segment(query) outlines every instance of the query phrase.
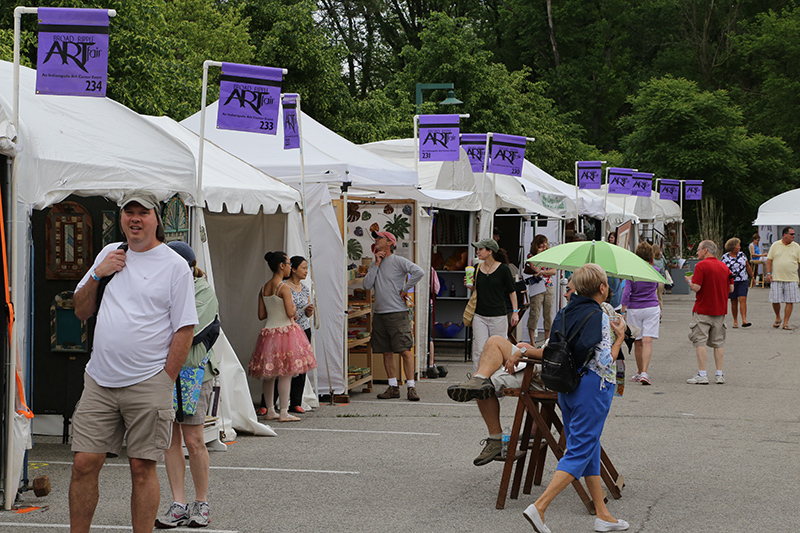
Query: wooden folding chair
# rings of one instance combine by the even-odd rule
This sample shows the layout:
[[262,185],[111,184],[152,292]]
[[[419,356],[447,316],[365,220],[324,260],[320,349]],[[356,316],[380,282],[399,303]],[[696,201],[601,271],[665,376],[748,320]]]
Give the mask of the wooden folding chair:
[[[541,361],[527,358],[522,358],[527,364],[520,389],[504,389],[504,394],[519,397],[508,448],[518,452],[506,456],[496,506],[497,510],[504,508],[509,486],[511,484],[511,499],[517,499],[525,465],[526,456],[530,455],[523,493],[530,495],[533,483],[540,486],[548,448],[560,460],[566,450],[566,438],[562,422],[556,410],[558,397],[556,392],[530,390],[534,364]],[[613,498],[617,499],[621,498],[621,490],[624,486],[624,479],[617,471],[601,446],[601,476]],[[590,496],[580,480],[575,478],[572,484],[590,514],[595,514],[595,508]],[[553,435],[551,428],[555,428],[559,436],[558,441]],[[511,483],[512,469],[514,473],[513,483]],[[546,443],[542,447],[542,439]]]

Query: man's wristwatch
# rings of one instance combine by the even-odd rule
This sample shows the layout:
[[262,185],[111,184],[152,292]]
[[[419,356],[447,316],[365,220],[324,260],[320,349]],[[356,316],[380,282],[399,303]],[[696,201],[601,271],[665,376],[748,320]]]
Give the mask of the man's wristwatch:
[[527,351],[527,347],[523,347],[519,349],[521,350],[520,351],[521,355],[525,355]]

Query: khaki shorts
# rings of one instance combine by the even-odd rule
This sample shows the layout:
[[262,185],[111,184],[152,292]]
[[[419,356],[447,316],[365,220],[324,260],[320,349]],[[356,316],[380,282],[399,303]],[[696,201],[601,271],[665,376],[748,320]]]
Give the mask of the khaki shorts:
[[[513,389],[521,388],[525,370],[524,368],[512,374],[505,371],[504,367],[501,367],[490,376],[490,380],[495,388],[496,394],[499,398],[503,396],[502,392],[504,388]],[[541,378],[541,364],[535,364],[533,369],[530,390],[541,391],[547,390]],[[512,353],[520,351],[519,348],[514,347]]]
[[690,332],[688,337],[695,347],[706,345],[713,348],[723,348],[726,335],[726,329],[724,323],[725,315],[712,316],[693,313],[689,326]]
[[409,313],[405,311],[390,313],[376,314],[373,318],[371,337],[371,345],[374,352],[385,353],[395,353],[412,349],[414,342],[410,324]]
[[186,425],[200,425],[205,423],[205,420],[213,390],[213,379],[210,379],[202,384],[198,401],[196,413],[193,415],[188,415],[184,414],[184,420],[179,424]]
[[84,373],[84,389],[72,418],[73,431],[72,452],[104,453],[110,457],[118,456],[122,447],[123,438],[127,437],[127,455],[132,458],[160,461],[164,460],[164,451],[170,446],[172,426],[175,414],[172,405],[174,383],[164,370],[144,381],[127,387],[109,388],[100,386],[88,374]]

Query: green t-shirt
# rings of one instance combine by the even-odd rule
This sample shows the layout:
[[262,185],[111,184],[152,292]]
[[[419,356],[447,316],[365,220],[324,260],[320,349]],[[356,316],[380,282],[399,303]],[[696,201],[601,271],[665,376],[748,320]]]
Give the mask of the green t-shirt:
[[507,315],[506,306],[506,296],[516,291],[513,276],[509,267],[507,264],[500,264],[495,271],[488,275],[483,273],[480,268],[476,268],[476,274],[475,287],[477,291],[477,301],[475,314],[488,317],[503,316]]

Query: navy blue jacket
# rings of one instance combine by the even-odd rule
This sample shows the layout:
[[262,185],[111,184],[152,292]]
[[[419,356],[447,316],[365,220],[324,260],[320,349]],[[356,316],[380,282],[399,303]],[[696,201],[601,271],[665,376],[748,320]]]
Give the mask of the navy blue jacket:
[[562,331],[562,321],[565,321],[565,338],[569,338],[576,328],[590,312],[597,311],[588,320],[581,331],[569,345],[577,368],[582,368],[590,357],[591,352],[602,340],[602,308],[595,300],[573,293],[567,306],[558,311],[551,327],[551,340],[556,331]]

